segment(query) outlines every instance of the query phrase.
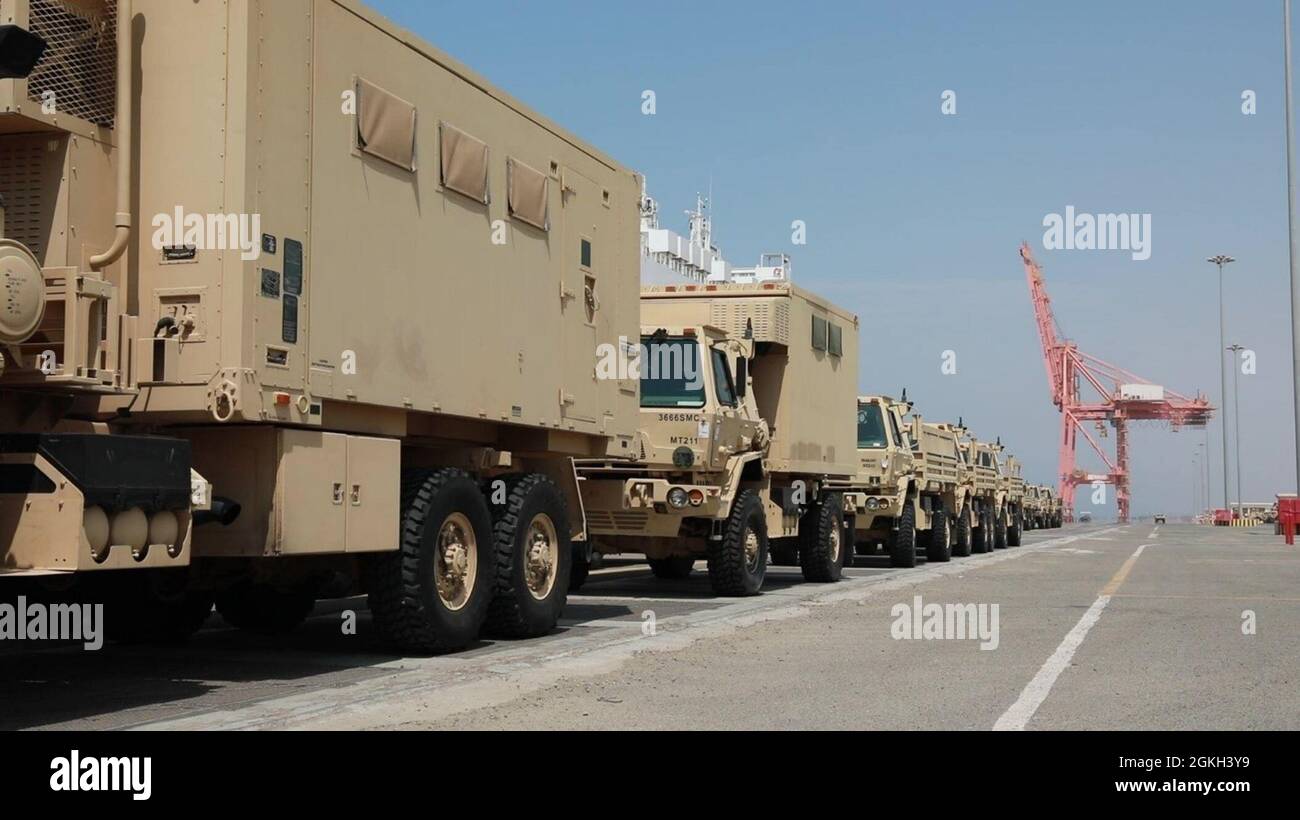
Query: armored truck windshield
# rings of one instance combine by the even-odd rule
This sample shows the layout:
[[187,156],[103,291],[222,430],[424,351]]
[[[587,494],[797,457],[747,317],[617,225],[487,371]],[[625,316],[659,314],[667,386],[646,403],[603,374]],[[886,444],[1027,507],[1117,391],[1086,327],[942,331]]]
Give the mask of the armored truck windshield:
[[885,448],[888,443],[887,435],[881,407],[875,403],[860,405],[858,411],[858,448]]
[[688,407],[699,408],[705,405],[704,382],[700,364],[699,347],[696,339],[682,338],[642,337],[643,357],[640,382],[641,394],[641,407],[646,408]]

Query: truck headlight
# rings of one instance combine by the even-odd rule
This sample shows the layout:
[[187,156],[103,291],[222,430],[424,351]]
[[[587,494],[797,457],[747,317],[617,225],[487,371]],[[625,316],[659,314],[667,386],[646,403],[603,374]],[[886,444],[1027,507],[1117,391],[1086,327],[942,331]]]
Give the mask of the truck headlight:
[[704,493],[698,489],[692,489],[689,493],[689,500],[691,505],[697,507],[701,506],[705,499]]
[[667,500],[670,506],[676,509],[684,509],[690,502],[689,495],[685,489],[678,487],[670,490],[667,496]]
[[875,497],[869,497],[866,503],[867,508],[870,510],[875,510],[879,508],[879,500]]

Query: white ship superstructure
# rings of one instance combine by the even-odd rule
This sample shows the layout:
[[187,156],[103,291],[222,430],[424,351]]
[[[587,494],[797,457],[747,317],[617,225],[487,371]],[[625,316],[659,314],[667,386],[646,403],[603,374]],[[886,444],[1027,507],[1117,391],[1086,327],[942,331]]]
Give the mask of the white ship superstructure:
[[745,268],[733,268],[712,241],[712,225],[708,198],[698,195],[695,209],[686,213],[689,223],[688,236],[684,237],[660,225],[658,202],[643,192],[641,202],[641,277],[643,286],[658,285],[725,283],[751,283],[789,280],[790,257],[781,253],[763,253],[757,266]]

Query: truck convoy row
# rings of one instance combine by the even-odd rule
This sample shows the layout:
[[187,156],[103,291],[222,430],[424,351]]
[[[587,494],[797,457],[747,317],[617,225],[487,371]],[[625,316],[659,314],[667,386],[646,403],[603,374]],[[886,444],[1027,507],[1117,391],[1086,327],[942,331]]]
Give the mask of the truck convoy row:
[[487,83],[475,73],[352,0],[0,0],[0,352],[0,593],[93,598],[109,607],[108,626],[125,639],[176,639],[198,629],[214,607],[236,627],[280,631],[305,619],[317,598],[365,593],[377,627],[399,648],[450,651],[485,635],[532,636],[549,632],[596,551],[644,553],[658,577],[684,577],[701,558],[719,595],[758,593],[769,562],[799,565],[808,581],[834,582],[855,553],[883,546],[898,567],[1019,544],[1024,529],[1061,525],[1059,504],[1044,487],[1027,487],[1000,444],[972,439],[962,425],[925,422],[906,399],[857,395],[858,318],[787,282],[640,287],[638,223],[642,178]]

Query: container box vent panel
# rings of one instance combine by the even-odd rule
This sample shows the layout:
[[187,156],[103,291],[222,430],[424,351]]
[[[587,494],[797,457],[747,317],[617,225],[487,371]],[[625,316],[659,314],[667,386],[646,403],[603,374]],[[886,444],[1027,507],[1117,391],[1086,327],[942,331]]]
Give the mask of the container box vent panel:
[[64,154],[62,149],[65,143],[60,139],[44,135],[9,135],[0,138],[0,192],[5,197],[5,235],[26,245],[43,265],[61,264],[61,259],[48,257],[50,237],[58,202],[59,183]]
[[71,115],[101,126],[112,127],[114,123],[116,82],[116,0],[104,0],[100,3],[73,3],[62,0],[30,0],[30,30],[47,42],[46,52],[28,80],[28,96],[35,103],[52,102],[58,113]]
[[711,306],[710,324],[737,338],[744,336],[747,322],[752,320],[754,341],[769,342],[785,345],[789,345],[789,307],[786,300],[716,300]]

